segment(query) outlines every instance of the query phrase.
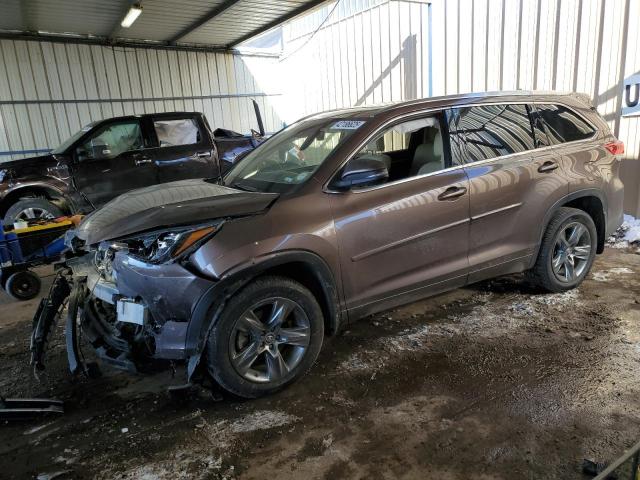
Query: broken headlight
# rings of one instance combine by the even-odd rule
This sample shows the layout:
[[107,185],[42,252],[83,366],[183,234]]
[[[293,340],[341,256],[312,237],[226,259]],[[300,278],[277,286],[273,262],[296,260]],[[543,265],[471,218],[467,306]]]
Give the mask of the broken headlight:
[[219,230],[220,224],[180,229],[173,229],[146,234],[124,241],[130,246],[129,253],[133,256],[148,263],[159,264],[177,260],[195,249]]

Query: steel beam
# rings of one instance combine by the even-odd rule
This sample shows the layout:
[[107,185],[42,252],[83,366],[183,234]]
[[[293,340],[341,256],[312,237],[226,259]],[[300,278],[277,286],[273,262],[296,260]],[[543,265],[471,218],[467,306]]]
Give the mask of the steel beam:
[[309,10],[329,1],[330,0],[313,0],[308,2],[288,13],[279,17],[263,26],[253,30],[230,43],[228,46],[230,48],[234,47],[243,42],[249,39],[259,35]]
[[209,22],[240,1],[241,0],[227,0],[215,7],[205,15],[189,25],[167,41],[171,44],[174,44],[198,28]]

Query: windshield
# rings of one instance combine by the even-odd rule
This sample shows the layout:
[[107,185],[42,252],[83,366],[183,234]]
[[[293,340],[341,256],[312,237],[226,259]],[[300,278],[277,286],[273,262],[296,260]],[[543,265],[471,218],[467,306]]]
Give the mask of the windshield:
[[74,134],[62,143],[51,152],[54,154],[61,154],[65,152],[71,145],[83,135],[94,127],[98,122],[93,122],[88,124]]
[[329,156],[332,152],[366,122],[363,120],[323,119],[300,121],[286,128],[242,159],[225,177],[225,185],[235,188],[253,191],[284,193],[307,180]]

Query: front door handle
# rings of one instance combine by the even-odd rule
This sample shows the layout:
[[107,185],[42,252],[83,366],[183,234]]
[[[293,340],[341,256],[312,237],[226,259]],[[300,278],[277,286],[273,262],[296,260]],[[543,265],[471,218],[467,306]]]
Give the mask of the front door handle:
[[551,172],[557,169],[558,168],[558,164],[554,161],[545,161],[543,164],[538,167],[538,172],[542,173],[546,173]]
[[211,156],[211,152],[197,152],[188,157],[189,158],[193,160],[197,160],[199,158],[206,158]]
[[141,156],[134,159],[134,162],[136,166],[141,166],[147,164],[152,163],[152,158],[144,156]]
[[436,198],[441,201],[453,200],[463,195],[467,192],[467,188],[463,187],[449,187]]

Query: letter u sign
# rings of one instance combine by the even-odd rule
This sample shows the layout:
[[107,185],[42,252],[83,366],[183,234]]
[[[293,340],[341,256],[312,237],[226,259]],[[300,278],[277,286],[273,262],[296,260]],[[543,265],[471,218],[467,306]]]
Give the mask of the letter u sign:
[[622,116],[629,116],[640,115],[640,74],[636,74],[624,80],[622,104]]

